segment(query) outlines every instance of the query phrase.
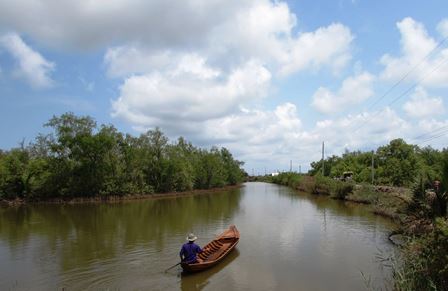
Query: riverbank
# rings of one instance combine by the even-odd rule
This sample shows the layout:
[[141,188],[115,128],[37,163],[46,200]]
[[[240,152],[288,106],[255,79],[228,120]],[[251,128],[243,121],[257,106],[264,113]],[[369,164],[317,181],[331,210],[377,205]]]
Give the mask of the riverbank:
[[199,189],[187,191],[162,193],[142,194],[112,195],[106,196],[84,197],[79,197],[49,198],[45,199],[41,198],[37,199],[22,199],[18,198],[10,200],[0,199],[0,206],[5,207],[12,207],[30,204],[75,204],[118,203],[139,200],[164,199],[173,198],[196,195],[201,195],[226,191],[234,189],[238,189],[242,187],[241,183],[236,185],[231,185],[222,187],[206,189]]
[[334,180],[329,178],[308,176],[289,173],[284,173],[275,177],[270,177],[264,181],[290,187],[298,191],[321,195],[327,195],[332,199],[336,199],[350,202],[370,205],[371,211],[375,214],[390,218],[398,223],[402,223],[407,217],[406,212],[408,207],[412,200],[412,194],[410,188],[383,186],[374,186],[366,184],[356,185],[352,183]]

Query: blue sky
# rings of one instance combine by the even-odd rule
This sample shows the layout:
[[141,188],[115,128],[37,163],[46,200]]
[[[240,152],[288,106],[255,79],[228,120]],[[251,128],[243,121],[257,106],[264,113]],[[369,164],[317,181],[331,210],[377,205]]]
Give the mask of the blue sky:
[[[227,1],[145,1],[141,0],[79,1],[0,1],[0,148],[7,149],[17,146],[22,139],[29,143],[40,132],[46,132],[42,125],[52,117],[68,111],[93,117],[100,123],[112,123],[121,131],[137,135],[144,131],[158,126],[171,138],[183,136],[197,145],[207,147],[214,145],[228,147],[237,158],[246,162],[245,170],[259,172],[289,169],[290,159],[295,170],[300,166],[306,171],[310,162],[319,159],[322,140],[326,143],[326,155],[340,154],[347,150],[370,150],[395,138],[404,138],[407,142],[441,148],[448,143],[447,93],[448,89],[448,1],[372,1],[352,0],[330,1],[279,1],[257,0]],[[406,75],[390,93],[384,94]]]

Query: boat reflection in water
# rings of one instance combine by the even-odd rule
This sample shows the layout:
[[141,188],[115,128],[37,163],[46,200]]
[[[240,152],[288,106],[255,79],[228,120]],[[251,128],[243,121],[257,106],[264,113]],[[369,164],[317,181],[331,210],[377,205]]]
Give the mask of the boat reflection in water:
[[199,273],[194,273],[183,271],[179,273],[181,290],[185,291],[192,290],[203,290],[210,283],[210,279],[216,275],[227,266],[233,262],[233,261],[239,257],[240,253],[237,247],[222,259],[219,264],[211,268]]

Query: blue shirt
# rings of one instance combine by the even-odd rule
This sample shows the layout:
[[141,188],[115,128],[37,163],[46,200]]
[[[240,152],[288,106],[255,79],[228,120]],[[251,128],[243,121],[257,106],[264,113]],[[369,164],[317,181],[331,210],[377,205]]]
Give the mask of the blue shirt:
[[185,243],[182,247],[180,253],[181,259],[184,258],[184,260],[183,261],[187,263],[192,263],[197,261],[196,253],[197,254],[202,252],[202,250],[197,244],[193,243]]

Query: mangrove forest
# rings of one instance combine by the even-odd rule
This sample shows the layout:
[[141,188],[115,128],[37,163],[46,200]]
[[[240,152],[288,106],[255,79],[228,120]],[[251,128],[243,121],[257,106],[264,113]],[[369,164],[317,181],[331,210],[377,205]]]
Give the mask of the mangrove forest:
[[54,116],[44,125],[52,131],[47,134],[40,134],[28,146],[23,143],[18,147],[7,151],[0,151],[0,199],[9,200],[17,198],[29,200],[37,200],[55,198],[121,196],[129,194],[146,194],[185,191],[197,189],[208,189],[241,183],[245,174],[241,167],[243,163],[233,158],[232,154],[225,148],[204,149],[196,147],[181,137],[174,142],[170,142],[160,129],[150,130],[137,137],[119,132],[113,125],[98,125],[94,119],[88,116],[77,116],[72,113],[66,113],[59,116]]

